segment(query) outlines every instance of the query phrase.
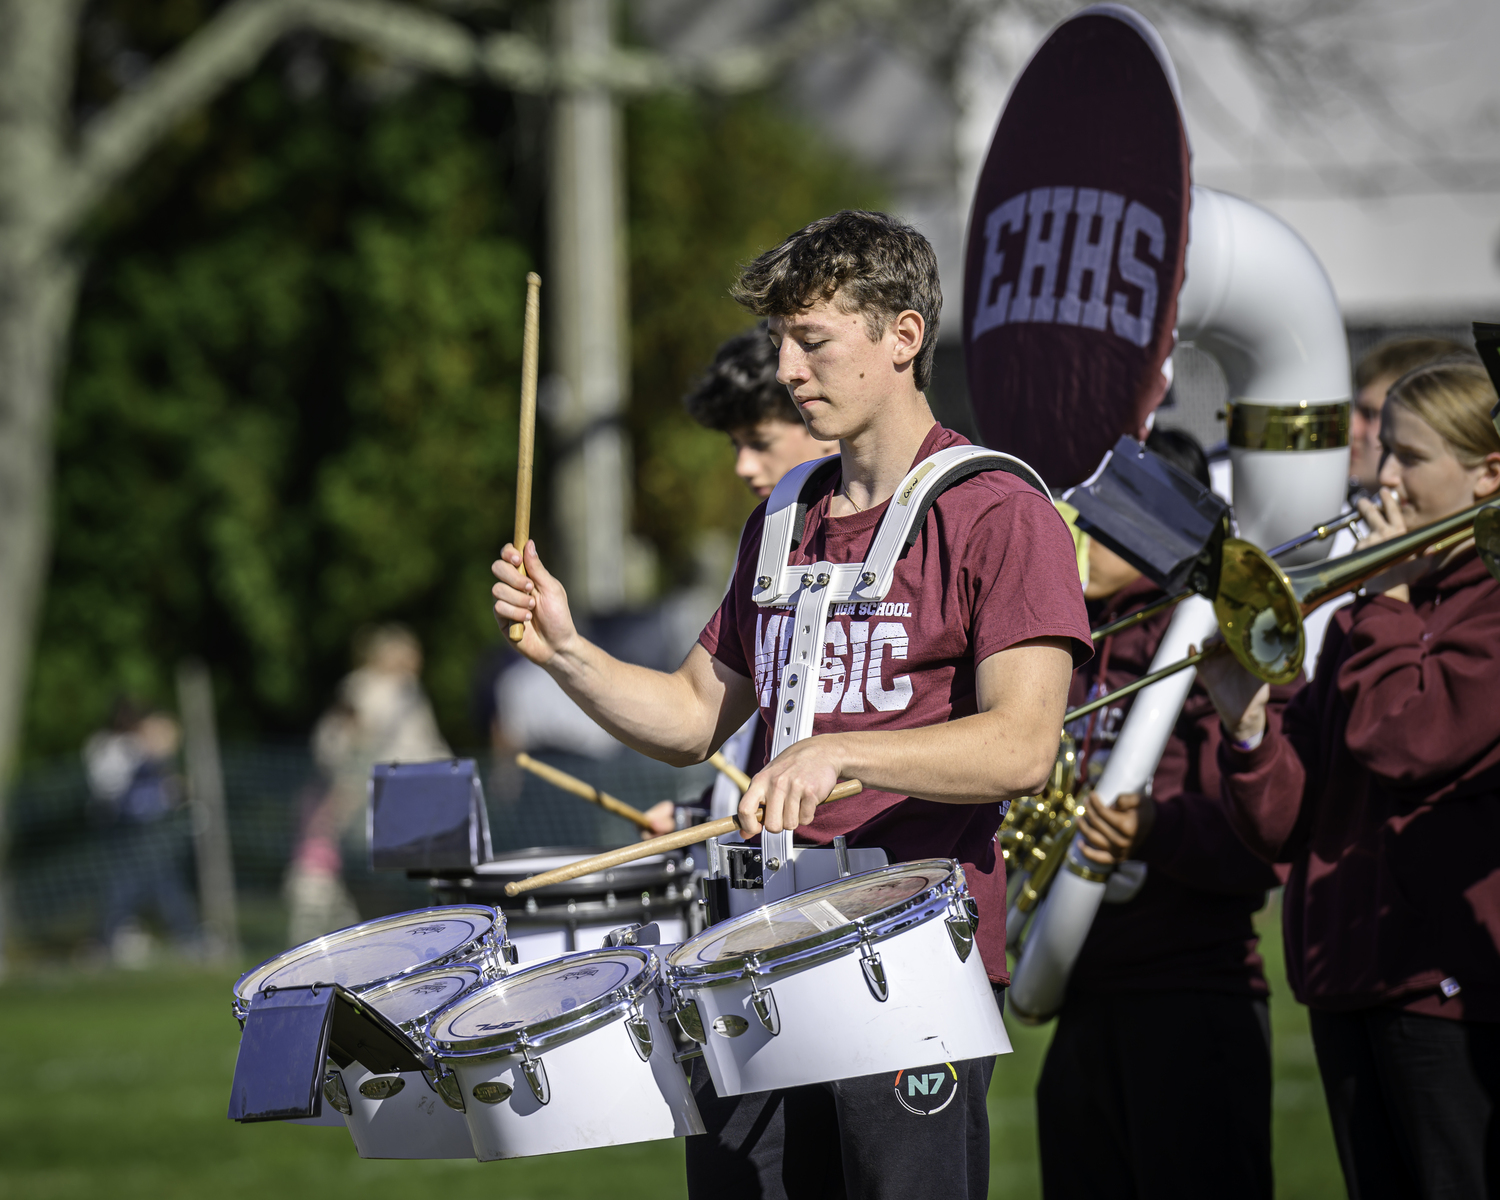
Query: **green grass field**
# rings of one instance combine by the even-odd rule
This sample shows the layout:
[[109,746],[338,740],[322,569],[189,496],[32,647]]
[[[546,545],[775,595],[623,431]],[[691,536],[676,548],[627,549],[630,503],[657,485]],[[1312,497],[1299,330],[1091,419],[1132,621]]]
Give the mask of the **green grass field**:
[[[344,1131],[276,1124],[237,1126],[224,1118],[239,1033],[228,1008],[230,976],[181,968],[141,973],[28,970],[0,987],[0,1196],[7,1200],[201,1200],[319,1200],[330,1195],[442,1196],[444,1200],[487,1200],[500,1188],[507,1200],[608,1197],[612,1200],[664,1200],[684,1194],[681,1144],[666,1142],[492,1164],[360,1161]],[[1343,1193],[1303,1010],[1291,999],[1282,979],[1275,914],[1267,912],[1264,950],[1273,975],[1276,1078],[1274,1130],[1278,1196],[1297,1200],[1337,1196]],[[992,1195],[1017,1200],[1039,1196],[1032,1091],[1051,1030],[1013,1027],[1016,1053],[1000,1062],[989,1099],[993,1134]]]

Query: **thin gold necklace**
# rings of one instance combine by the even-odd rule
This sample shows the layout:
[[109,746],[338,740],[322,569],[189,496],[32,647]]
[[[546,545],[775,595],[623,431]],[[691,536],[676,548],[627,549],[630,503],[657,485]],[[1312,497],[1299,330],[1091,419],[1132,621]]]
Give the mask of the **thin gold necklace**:
[[861,513],[866,510],[854,502],[847,490],[847,484],[840,490],[846,499],[854,508],[857,513]]

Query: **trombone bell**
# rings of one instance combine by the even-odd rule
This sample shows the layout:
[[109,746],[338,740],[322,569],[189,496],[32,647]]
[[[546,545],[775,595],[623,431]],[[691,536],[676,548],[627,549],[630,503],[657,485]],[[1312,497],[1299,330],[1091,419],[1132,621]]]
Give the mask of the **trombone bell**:
[[1219,591],[1213,602],[1220,630],[1228,649],[1241,664],[1254,675],[1275,685],[1294,681],[1304,662],[1306,643],[1302,613],[1294,587],[1286,572],[1262,549],[1241,539],[1227,539],[1223,546]]
[[1474,522],[1474,534],[1477,552],[1492,577],[1500,582],[1500,501],[1483,507],[1476,516]]

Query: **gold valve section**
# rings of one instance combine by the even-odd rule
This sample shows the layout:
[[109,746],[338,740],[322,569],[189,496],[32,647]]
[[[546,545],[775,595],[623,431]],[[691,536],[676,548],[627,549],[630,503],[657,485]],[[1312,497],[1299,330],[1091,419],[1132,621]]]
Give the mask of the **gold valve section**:
[[1047,893],[1049,884],[1066,855],[1087,788],[1079,786],[1079,757],[1073,738],[1064,733],[1050,780],[1039,795],[1023,797],[1013,802],[1002,821],[997,839],[1010,887],[1009,906],[1030,913]]

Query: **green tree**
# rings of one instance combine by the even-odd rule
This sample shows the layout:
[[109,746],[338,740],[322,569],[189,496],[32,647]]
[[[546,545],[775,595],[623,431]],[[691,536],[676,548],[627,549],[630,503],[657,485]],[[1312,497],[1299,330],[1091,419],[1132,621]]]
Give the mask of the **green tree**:
[[656,544],[666,573],[680,575],[692,560],[695,542],[705,531],[721,531],[735,539],[755,500],[732,472],[733,455],[726,437],[700,428],[684,416],[680,398],[709,363],[718,344],[754,321],[728,295],[739,266],[813,219],[846,208],[879,208],[884,194],[874,179],[763,95],[720,100],[663,95],[636,102],[627,112],[632,346],[632,398],[629,417],[635,456],[635,521],[638,531]]
[[485,601],[488,562],[505,538],[512,511],[520,309],[530,257],[513,227],[493,110],[504,102],[433,82],[382,100],[342,73],[305,100],[269,69],[190,122],[108,209],[99,226],[58,423],[54,555],[28,709],[27,750],[31,756],[73,749],[120,690],[168,703],[173,665],[185,653],[201,654],[214,666],[230,735],[303,734],[347,665],[351,633],[363,623],[397,617],[414,625],[428,648],[429,678],[445,726],[461,736],[469,670],[495,629]]
[[[228,737],[302,737],[348,666],[350,638],[362,624],[396,618],[412,624],[428,649],[427,682],[449,740],[467,746],[483,734],[465,720],[471,671],[498,636],[486,602],[489,563],[512,524],[520,315],[531,225],[514,200],[537,190],[514,151],[518,121],[510,99],[435,81],[380,91],[352,54],[300,48],[276,54],[264,69],[182,127],[96,221],[57,430],[54,553],[27,709],[26,755],[70,753],[122,692],[170,705],[174,663],[192,653],[213,665]],[[878,204],[878,188],[762,96],[725,101],[682,96],[638,101],[629,113],[636,526],[658,546],[667,579],[683,575],[705,530],[735,537],[753,501],[732,474],[727,441],[687,421],[679,400],[721,341],[749,321],[726,292],[737,265],[814,217],[842,207]],[[310,88],[309,60],[327,76]]]

